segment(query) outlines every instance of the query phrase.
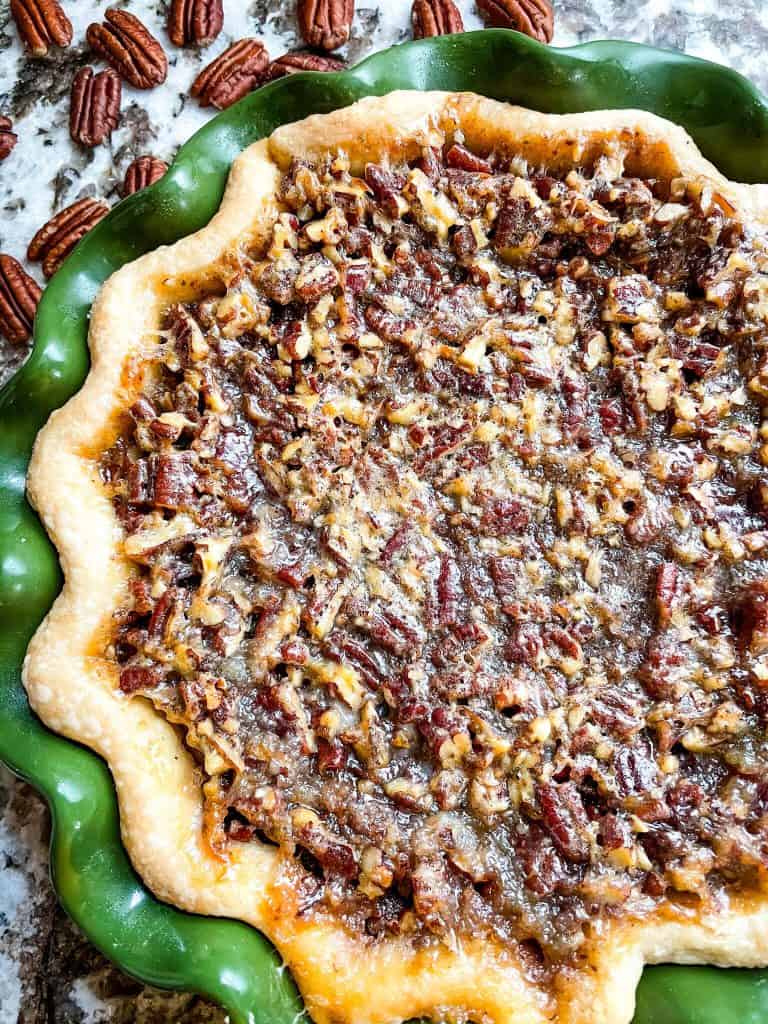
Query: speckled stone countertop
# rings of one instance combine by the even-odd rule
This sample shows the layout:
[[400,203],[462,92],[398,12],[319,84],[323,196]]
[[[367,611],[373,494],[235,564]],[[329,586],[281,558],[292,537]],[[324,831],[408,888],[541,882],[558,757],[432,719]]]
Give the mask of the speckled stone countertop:
[[[75,28],[72,47],[46,60],[25,59],[9,14],[9,0],[0,0],[0,113],[13,117],[20,140],[10,159],[0,165],[0,251],[22,258],[31,235],[58,209],[88,194],[115,201],[126,166],[138,155],[149,152],[169,162],[178,147],[210,116],[187,97],[188,88],[200,68],[235,39],[247,36],[261,37],[274,57],[298,44],[292,3],[279,0],[225,0],[225,30],[211,47],[201,52],[168,47],[170,66],[166,85],[147,93],[124,87],[121,124],[108,145],[85,151],[71,144],[66,129],[69,89],[74,70],[89,60],[84,43],[85,28],[108,5],[90,0],[62,0]],[[194,996],[164,993],[143,987],[108,964],[69,923],[57,905],[48,878],[47,846],[49,825],[46,809],[31,789],[0,769],[0,1024],[200,1024],[224,1021],[224,1014]],[[768,92],[768,6],[761,0],[630,0],[567,0],[556,4],[555,46],[598,38],[619,38],[679,49],[735,67]],[[352,62],[375,50],[408,38],[410,0],[358,0],[353,36],[343,55]],[[132,0],[127,4],[165,44],[165,4],[160,0]],[[0,383],[24,356],[0,340]],[[468,28],[481,27],[472,0],[458,0]]]

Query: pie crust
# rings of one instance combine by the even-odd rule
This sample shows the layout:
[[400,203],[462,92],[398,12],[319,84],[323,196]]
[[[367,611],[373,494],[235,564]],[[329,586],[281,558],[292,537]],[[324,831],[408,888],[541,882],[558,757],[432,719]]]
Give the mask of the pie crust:
[[357,172],[369,160],[413,158],[421,146],[459,128],[468,147],[483,152],[505,141],[531,163],[565,170],[614,153],[631,173],[653,177],[706,177],[748,220],[768,222],[768,187],[728,183],[700,154],[683,129],[643,111],[604,111],[572,115],[544,115],[469,94],[398,92],[277,129],[270,138],[253,145],[235,161],[221,208],[206,228],[172,246],[159,248],[114,273],[94,303],[90,333],[91,371],[81,391],[53,415],[37,439],[29,475],[29,496],[58,550],[66,581],[64,589],[31,643],[23,676],[32,706],[50,728],[92,748],[107,760],[116,784],[124,843],[137,871],[159,898],[194,913],[243,919],[272,939],[292,972],[317,1024],[382,1024],[421,1017],[517,1024],[623,1024],[633,1017],[635,989],[644,964],[666,962],[752,967],[768,966],[768,911],[755,902],[713,917],[691,917],[688,922],[651,919],[607,926],[585,970],[563,969],[550,989],[530,981],[520,951],[484,940],[460,938],[414,948],[403,938],[391,937],[365,947],[339,924],[298,919],[294,895],[276,883],[276,849],[256,842],[238,845],[228,862],[215,857],[202,840],[202,796],[192,757],[178,732],[144,700],[125,700],[115,691],[116,666],[101,655],[112,611],[126,603],[128,568],[118,549],[120,528],[98,473],[98,456],[109,440],[115,413],[131,405],[137,386],[129,361],[152,343],[161,312],[172,301],[190,299],[200,290],[220,256],[240,241],[265,238],[277,215],[276,193],[281,174],[295,157],[315,159],[330,151],[345,150]]

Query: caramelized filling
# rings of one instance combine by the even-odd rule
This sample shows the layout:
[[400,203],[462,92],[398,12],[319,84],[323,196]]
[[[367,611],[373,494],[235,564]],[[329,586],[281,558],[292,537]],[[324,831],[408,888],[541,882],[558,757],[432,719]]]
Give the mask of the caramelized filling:
[[768,395],[768,258],[764,238],[704,182],[630,179],[609,161],[557,178],[501,154],[475,155],[455,141],[403,167],[367,166],[363,179],[352,176],[342,154],[316,167],[299,162],[283,177],[279,218],[264,249],[239,255],[222,293],[167,309],[161,340],[148,358],[144,389],[100,467],[124,530],[124,553],[132,564],[131,603],[118,614],[109,656],[119,663],[121,690],[147,698],[184,732],[199,757],[209,840],[220,851],[255,839],[280,844],[304,914],[333,914],[364,934],[484,932],[525,942],[551,961],[569,958],[605,917],[718,905],[763,884],[766,862],[768,667],[768,425],[760,410]]

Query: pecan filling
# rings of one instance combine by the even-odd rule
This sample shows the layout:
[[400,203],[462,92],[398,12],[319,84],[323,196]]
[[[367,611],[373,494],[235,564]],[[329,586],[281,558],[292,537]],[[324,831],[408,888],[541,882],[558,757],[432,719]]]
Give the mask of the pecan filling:
[[630,178],[607,160],[557,178],[499,154],[479,157],[455,142],[400,167],[370,166],[356,179],[341,155],[316,167],[298,162],[282,180],[282,211],[265,249],[234,259],[218,293],[168,309],[161,339],[148,357],[144,387],[101,465],[136,573],[107,654],[119,663],[121,690],[150,699],[199,754],[210,844],[219,849],[254,839],[280,844],[304,914],[332,913],[365,934],[483,932],[528,941],[550,961],[571,957],[606,917],[716,907],[762,886],[766,867],[768,664],[768,425],[760,413],[768,392],[768,256],[763,235],[738,220],[732,206],[703,182]]

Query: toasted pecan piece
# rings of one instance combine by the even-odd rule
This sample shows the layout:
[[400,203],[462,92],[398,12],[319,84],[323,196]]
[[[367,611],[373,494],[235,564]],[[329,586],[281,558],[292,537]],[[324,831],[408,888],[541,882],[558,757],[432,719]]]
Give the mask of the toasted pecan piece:
[[299,0],[297,8],[297,16],[302,37],[309,46],[328,51],[334,50],[345,44],[349,40],[354,13],[354,0]]
[[45,56],[52,46],[65,47],[72,41],[72,25],[58,0],[11,0],[10,9],[25,48],[34,56]]
[[122,189],[123,196],[127,196],[143,189],[154,183],[162,177],[168,169],[168,165],[160,159],[150,155],[144,155],[139,157],[130,164],[126,171]]
[[50,278],[59,268],[61,264],[78,243],[109,211],[109,205],[103,200],[98,200],[92,197],[86,197],[63,209],[38,230],[28,246],[27,256],[30,261],[42,261],[42,269],[46,278]]
[[176,46],[198,45],[203,46],[210,44],[219,34],[223,26],[223,7],[222,0],[172,0],[168,16],[168,33],[171,40]]
[[549,0],[477,0],[477,6],[487,23],[493,27],[510,28],[521,32],[541,42],[549,43],[553,37],[554,25],[553,9]]
[[102,57],[130,84],[139,89],[149,89],[165,81],[167,74],[167,58],[162,46],[137,17],[127,11],[109,7],[105,13],[105,23],[93,23],[88,27],[86,38],[91,48]]
[[270,64],[265,78],[270,81],[298,72],[306,71],[321,72],[332,72],[344,70],[346,66],[344,62],[333,57],[306,52],[288,52],[275,60]]
[[442,35],[463,32],[464,28],[462,17],[453,0],[414,0],[411,13],[413,34],[414,38],[427,38]]
[[21,344],[28,340],[31,335],[36,310],[41,294],[41,289],[15,258],[6,254],[0,254],[0,333],[13,344]]
[[92,68],[87,66],[80,69],[74,77],[71,93],[69,128],[71,139],[84,146],[92,147],[100,144],[109,138],[119,121],[122,87],[120,77],[113,69],[109,68],[95,74]]
[[0,116],[0,160],[6,159],[15,146],[18,140],[18,136],[13,130],[13,126],[10,118],[4,116]]
[[243,97],[262,81],[269,65],[269,57],[265,47],[260,41],[252,38],[245,38],[234,43],[218,57],[202,70],[195,80],[191,88],[191,94],[199,100],[201,106],[213,106],[219,109],[225,109]]

